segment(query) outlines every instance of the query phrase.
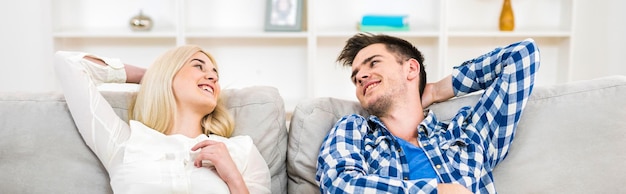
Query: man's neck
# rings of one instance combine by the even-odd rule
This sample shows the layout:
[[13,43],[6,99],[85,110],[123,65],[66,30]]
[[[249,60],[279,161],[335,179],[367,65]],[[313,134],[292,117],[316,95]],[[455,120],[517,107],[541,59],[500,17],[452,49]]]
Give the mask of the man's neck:
[[416,146],[419,146],[417,142],[418,133],[417,129],[419,125],[424,119],[424,113],[420,105],[408,105],[400,108],[396,108],[388,114],[384,116],[380,117],[381,120],[392,134],[397,137],[401,138],[406,141]]

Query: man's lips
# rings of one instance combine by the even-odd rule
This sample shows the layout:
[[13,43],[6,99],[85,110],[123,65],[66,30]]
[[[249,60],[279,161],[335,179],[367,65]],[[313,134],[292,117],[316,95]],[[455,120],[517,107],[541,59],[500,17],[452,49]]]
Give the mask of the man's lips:
[[379,85],[380,83],[380,81],[371,81],[373,82],[369,82],[364,85],[364,89],[363,94],[364,96],[367,92],[368,91],[373,88]]

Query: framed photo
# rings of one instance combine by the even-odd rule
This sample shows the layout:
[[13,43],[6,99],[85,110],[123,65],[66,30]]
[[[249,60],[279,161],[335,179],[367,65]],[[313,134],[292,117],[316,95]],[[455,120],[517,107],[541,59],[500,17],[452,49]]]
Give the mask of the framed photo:
[[265,31],[302,31],[302,18],[303,0],[267,0],[267,5],[265,23]]

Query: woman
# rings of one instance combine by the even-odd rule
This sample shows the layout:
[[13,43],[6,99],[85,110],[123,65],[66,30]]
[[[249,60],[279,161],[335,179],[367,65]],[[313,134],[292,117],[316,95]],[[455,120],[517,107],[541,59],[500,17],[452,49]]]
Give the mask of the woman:
[[[125,64],[118,60],[83,53],[59,51],[56,55],[56,71],[62,85],[67,103],[76,125],[86,143],[97,156],[109,173],[112,189],[116,193],[270,193],[270,178],[269,169],[249,136],[230,137],[234,127],[233,120],[221,101],[218,69],[212,56],[197,46],[188,45],[172,49],[160,56],[144,75],[143,69]],[[103,82],[138,82],[142,83],[136,97],[129,108],[129,122],[124,121],[116,115],[112,108],[97,90],[96,85]]]

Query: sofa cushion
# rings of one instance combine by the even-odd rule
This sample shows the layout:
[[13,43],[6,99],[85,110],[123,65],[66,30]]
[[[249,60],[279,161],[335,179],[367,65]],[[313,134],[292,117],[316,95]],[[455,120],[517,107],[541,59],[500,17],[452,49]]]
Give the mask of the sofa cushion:
[[[83,142],[74,124],[62,94],[56,93],[0,93],[0,162],[0,193],[111,193],[107,172],[96,157]],[[268,164],[272,178],[272,193],[284,193],[286,189],[286,156],[287,134],[284,106],[282,99],[277,89],[269,86],[255,86],[241,89],[225,89],[222,94],[227,98],[227,107],[234,117],[236,127],[234,135],[249,135]],[[101,93],[121,118],[127,119],[127,105],[134,92],[115,92],[107,91]]]
[[287,172],[289,177],[288,186],[288,193],[319,193],[319,189],[315,181],[316,163],[319,150],[324,138],[337,120],[346,114],[355,113],[367,114],[364,110],[360,108],[360,103],[327,97],[325,98],[317,98],[299,103],[294,110],[290,124],[287,157]]
[[[626,170],[620,161],[626,160],[626,153],[622,149],[626,144],[626,101],[626,76],[617,76],[591,80],[556,85],[535,87],[520,121],[517,132],[508,156],[493,172],[497,190],[502,193],[625,193],[626,189],[620,185],[626,182]],[[317,98],[300,103],[295,109],[290,125],[287,160],[288,186],[289,193],[319,193],[319,189],[315,181],[317,154],[325,136],[339,118],[347,114],[364,112],[357,102],[330,98]],[[430,106],[430,109],[442,120],[450,120],[460,107],[473,105],[478,101],[479,94],[475,93]]]
[[236,128],[233,135],[249,135],[253,140],[269,167],[272,178],[272,193],[285,193],[287,188],[286,160],[287,138],[287,130],[284,105],[283,99],[276,88],[256,86],[236,90],[232,89],[223,91],[223,96],[227,99],[226,103],[229,110],[234,117],[236,124]]
[[109,183],[108,175],[101,163],[85,144],[77,130],[61,93],[0,94],[0,193],[112,193]]

